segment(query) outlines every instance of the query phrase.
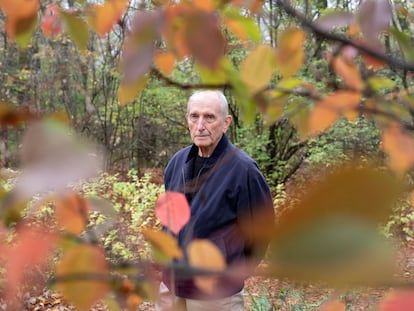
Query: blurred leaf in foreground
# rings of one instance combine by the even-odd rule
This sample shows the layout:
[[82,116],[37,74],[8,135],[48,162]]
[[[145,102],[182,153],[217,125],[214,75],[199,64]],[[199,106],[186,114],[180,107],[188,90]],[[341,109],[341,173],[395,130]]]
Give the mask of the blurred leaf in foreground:
[[302,280],[319,280],[342,285],[354,283],[369,284],[390,280],[394,272],[394,248],[391,241],[385,239],[380,233],[378,227],[379,223],[385,222],[396,199],[402,190],[402,186],[391,173],[379,170],[373,167],[358,167],[358,162],[351,165],[339,167],[334,172],[321,177],[318,181],[308,187],[307,191],[299,202],[290,207],[286,207],[285,212],[279,217],[271,244],[270,251],[270,266],[272,273]]
[[22,171],[21,175],[18,177],[15,190],[19,198],[30,198],[35,194],[50,191],[54,191],[61,192],[66,190],[69,184],[77,182],[81,180],[96,176],[102,167],[103,163],[103,152],[95,146],[74,134],[69,128],[53,121],[47,121],[43,122],[38,122],[29,127],[23,138],[21,151]]

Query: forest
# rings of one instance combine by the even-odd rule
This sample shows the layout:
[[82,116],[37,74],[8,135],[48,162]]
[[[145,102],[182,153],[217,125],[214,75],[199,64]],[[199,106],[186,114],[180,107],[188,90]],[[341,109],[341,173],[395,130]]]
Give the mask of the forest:
[[[389,311],[414,310],[413,253],[414,223],[414,96],[414,5],[410,1],[396,0],[0,0],[0,220],[0,306],[5,310],[62,310],[40,306],[33,292],[43,292],[43,297],[80,310],[100,310],[96,305],[105,305],[102,310],[150,310],[156,295],[157,277],[160,267],[166,266],[198,276],[199,287],[208,291],[214,282],[214,273],[234,273],[234,267],[221,267],[222,258],[210,243],[202,244],[197,252],[209,251],[196,266],[176,267],[173,260],[182,256],[173,237],[159,230],[163,226],[181,226],[186,220],[182,218],[172,220],[158,215],[160,210],[186,215],[188,206],[173,194],[166,193],[163,188],[163,170],[174,152],[191,143],[185,118],[187,99],[195,90],[218,89],[226,95],[233,121],[227,135],[233,143],[255,159],[271,187],[276,212],[275,229],[268,233],[257,224],[252,228],[260,239],[271,239],[267,256],[251,281],[255,291],[247,295],[249,310],[374,310]],[[310,299],[305,292],[310,287],[321,287]],[[362,303],[358,300],[367,293],[375,295]],[[211,274],[199,273],[202,268],[211,270]],[[273,289],[275,282],[286,284]],[[260,281],[269,286],[257,288]]]

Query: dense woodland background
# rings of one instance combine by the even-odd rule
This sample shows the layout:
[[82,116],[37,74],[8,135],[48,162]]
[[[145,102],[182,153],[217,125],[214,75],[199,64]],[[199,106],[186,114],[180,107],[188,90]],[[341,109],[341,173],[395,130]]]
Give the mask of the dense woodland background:
[[[185,87],[171,85],[158,75],[151,74],[149,84],[131,104],[122,107],[118,103],[117,92],[120,82],[118,63],[131,16],[138,11],[152,9],[155,5],[150,1],[131,2],[125,15],[107,36],[91,35],[86,53],[81,53],[74,43],[65,35],[46,38],[39,28],[34,34],[29,47],[23,50],[14,44],[3,30],[0,45],[2,70],[0,74],[1,88],[1,101],[14,103],[19,108],[41,113],[57,111],[65,111],[70,118],[71,125],[78,132],[102,144],[108,154],[106,168],[115,171],[153,167],[163,168],[173,153],[190,142],[184,117],[186,100],[193,90],[190,86],[200,83],[200,78],[194,70],[194,60],[188,59],[179,62],[170,78]],[[247,125],[243,122],[237,100],[230,89],[223,89],[229,101],[234,121],[229,133],[230,139],[257,159],[265,173],[271,178],[275,185],[284,181],[304,163],[332,163],[349,157],[378,155],[379,136],[373,122],[362,117],[353,122],[341,121],[328,132],[315,139],[299,141],[296,129],[288,119],[283,117],[271,124],[264,125],[263,118],[258,116],[253,124]],[[316,88],[335,83],[329,64],[323,55],[330,51],[330,47],[322,39],[310,37],[305,46],[306,60],[298,76]],[[298,22],[274,1],[264,1],[262,13],[256,17],[256,21],[264,35],[264,42],[275,48],[279,32]],[[300,1],[295,4],[301,8],[306,18],[313,20],[332,9],[351,10],[357,6],[357,1]],[[18,165],[16,155],[23,130],[5,128],[1,132],[1,164],[12,168]],[[227,31],[225,35],[229,41],[226,54],[237,69],[249,52],[248,48]],[[387,67],[379,74],[392,80],[394,84],[387,91],[399,90],[410,86],[407,72],[398,68]],[[386,37],[387,55],[400,55],[399,45]],[[396,12],[393,22],[399,25],[408,25],[409,21],[403,14]],[[408,12],[410,4],[402,1],[395,4]],[[53,1],[42,1],[41,6],[43,10]],[[302,98],[292,98],[302,102],[307,100]],[[410,27],[403,27],[410,35]],[[279,80],[274,78],[273,84]],[[71,0],[66,5],[71,6]]]

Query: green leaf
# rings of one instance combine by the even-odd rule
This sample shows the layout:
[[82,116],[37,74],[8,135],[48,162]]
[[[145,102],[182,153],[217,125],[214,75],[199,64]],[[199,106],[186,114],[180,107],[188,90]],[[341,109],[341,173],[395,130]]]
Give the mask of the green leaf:
[[405,33],[400,31],[394,27],[393,26],[390,30],[391,34],[395,37],[399,45],[402,52],[408,61],[409,60],[410,62],[414,62],[414,48],[412,44],[411,43],[411,39],[409,35]]
[[246,85],[242,81],[238,72],[230,65],[227,69],[227,76],[228,74],[230,84],[233,86],[234,93],[237,99],[237,102],[241,110],[241,114],[243,121],[247,123],[247,124],[251,124],[255,119],[256,111],[256,103],[252,99],[249,94]]
[[70,37],[81,50],[86,50],[89,39],[89,30],[86,22],[82,18],[82,17],[76,14],[61,10],[60,15],[67,32]]
[[203,83],[210,84],[224,84],[228,82],[227,69],[225,69],[231,66],[230,62],[228,58],[223,58],[220,62],[219,66],[215,69],[211,69],[207,67],[203,66],[199,64],[195,64],[195,67],[199,74]]
[[395,81],[392,80],[385,77],[379,77],[373,76],[368,79],[368,83],[373,90],[377,91],[381,91],[385,89],[392,89],[395,85]]

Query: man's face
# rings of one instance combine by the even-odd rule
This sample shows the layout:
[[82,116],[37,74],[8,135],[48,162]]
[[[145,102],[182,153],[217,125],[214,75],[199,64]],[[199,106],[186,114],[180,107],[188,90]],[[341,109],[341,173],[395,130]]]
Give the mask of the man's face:
[[199,155],[206,157],[210,157],[222,136],[226,132],[231,120],[231,116],[224,116],[221,109],[220,98],[215,93],[207,93],[202,96],[197,97],[191,100],[187,116],[187,120],[192,140],[195,145],[199,147]]

